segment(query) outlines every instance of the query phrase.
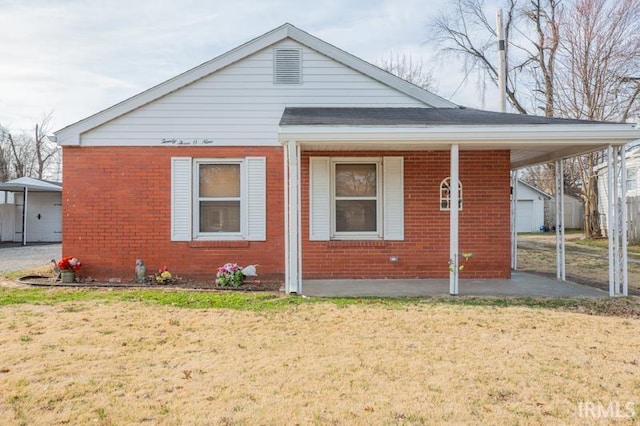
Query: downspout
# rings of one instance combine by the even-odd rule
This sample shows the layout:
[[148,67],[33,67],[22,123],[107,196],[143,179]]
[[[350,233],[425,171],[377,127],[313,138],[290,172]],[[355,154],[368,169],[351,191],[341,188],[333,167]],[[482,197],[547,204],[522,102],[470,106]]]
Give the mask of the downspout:
[[23,246],[27,246],[27,220],[28,198],[28,187],[24,186],[23,197],[23,240],[22,242]]

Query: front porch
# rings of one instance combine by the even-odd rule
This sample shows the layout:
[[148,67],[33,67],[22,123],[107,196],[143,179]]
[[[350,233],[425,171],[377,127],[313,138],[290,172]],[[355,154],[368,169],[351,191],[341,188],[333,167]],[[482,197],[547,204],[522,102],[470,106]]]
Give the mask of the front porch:
[[[449,279],[444,279],[338,279],[316,280],[303,280],[302,294],[306,296],[331,297],[420,297],[449,296]],[[530,297],[581,298],[594,298],[605,297],[609,294],[602,290],[566,281],[562,281],[537,275],[514,271],[511,279],[459,279],[459,296]]]
[[[556,161],[556,192],[562,201],[564,188],[563,159],[607,148],[609,165],[624,175],[624,144],[639,137],[634,125],[506,114],[465,109],[427,108],[286,108],[280,123],[279,138],[284,147],[285,177],[286,292],[311,295],[334,288],[328,295],[343,296],[470,294],[528,296],[579,297],[599,297],[601,291],[565,285],[564,215],[561,202],[557,208],[556,257],[557,281],[515,274],[514,279],[504,279],[517,269],[517,252],[514,202],[518,169],[543,162]],[[613,218],[609,244],[609,296],[627,295],[625,212],[612,200],[607,207]],[[350,228],[338,223],[347,202],[363,211],[360,215],[369,218],[365,226]],[[338,185],[338,166],[350,170],[353,189],[368,183],[366,194]],[[474,279],[461,279],[461,258],[474,257]],[[608,188],[613,200],[625,197],[624,179],[621,186],[609,178]],[[449,279],[423,279],[414,283],[406,277],[441,277],[448,273]],[[365,278],[361,281],[345,279],[334,281],[324,277]],[[359,170],[359,164],[367,165],[368,175]],[[377,277],[395,277],[391,280],[378,281]]]

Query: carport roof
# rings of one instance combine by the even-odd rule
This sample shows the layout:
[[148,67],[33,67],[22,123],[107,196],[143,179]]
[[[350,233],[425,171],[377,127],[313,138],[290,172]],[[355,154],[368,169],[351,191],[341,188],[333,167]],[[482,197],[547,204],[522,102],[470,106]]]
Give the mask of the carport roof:
[[0,191],[6,191],[15,192],[24,191],[25,188],[30,191],[39,192],[62,192],[62,186],[60,183],[52,182],[30,177],[21,177],[4,183],[0,183]]

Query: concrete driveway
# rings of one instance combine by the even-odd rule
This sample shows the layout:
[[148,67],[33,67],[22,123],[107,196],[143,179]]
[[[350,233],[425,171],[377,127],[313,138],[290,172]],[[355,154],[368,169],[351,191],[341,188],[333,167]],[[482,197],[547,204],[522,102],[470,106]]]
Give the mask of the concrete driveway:
[[60,243],[54,244],[35,244],[24,246],[14,244],[2,243],[0,246],[0,273],[22,270],[40,266],[54,259],[59,260],[61,257],[62,248]]

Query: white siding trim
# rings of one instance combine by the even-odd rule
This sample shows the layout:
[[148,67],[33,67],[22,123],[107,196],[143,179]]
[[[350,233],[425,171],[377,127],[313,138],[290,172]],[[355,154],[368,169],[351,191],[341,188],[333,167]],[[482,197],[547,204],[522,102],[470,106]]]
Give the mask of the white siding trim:
[[383,235],[385,240],[404,240],[404,200],[403,171],[403,157],[384,157],[383,162],[383,195],[384,209],[383,213],[384,227]]
[[246,157],[247,187],[247,218],[248,222],[247,227],[247,240],[252,241],[266,241],[266,157]]
[[310,217],[309,224],[310,222],[309,240],[329,241],[330,237],[331,222],[330,224],[331,213],[330,208],[331,204],[330,193],[331,195],[330,180],[330,157],[311,157],[309,169],[310,179],[309,189]]
[[192,170],[193,166],[191,157],[171,157],[171,241],[191,241],[192,207],[193,202],[191,180],[192,182]]

